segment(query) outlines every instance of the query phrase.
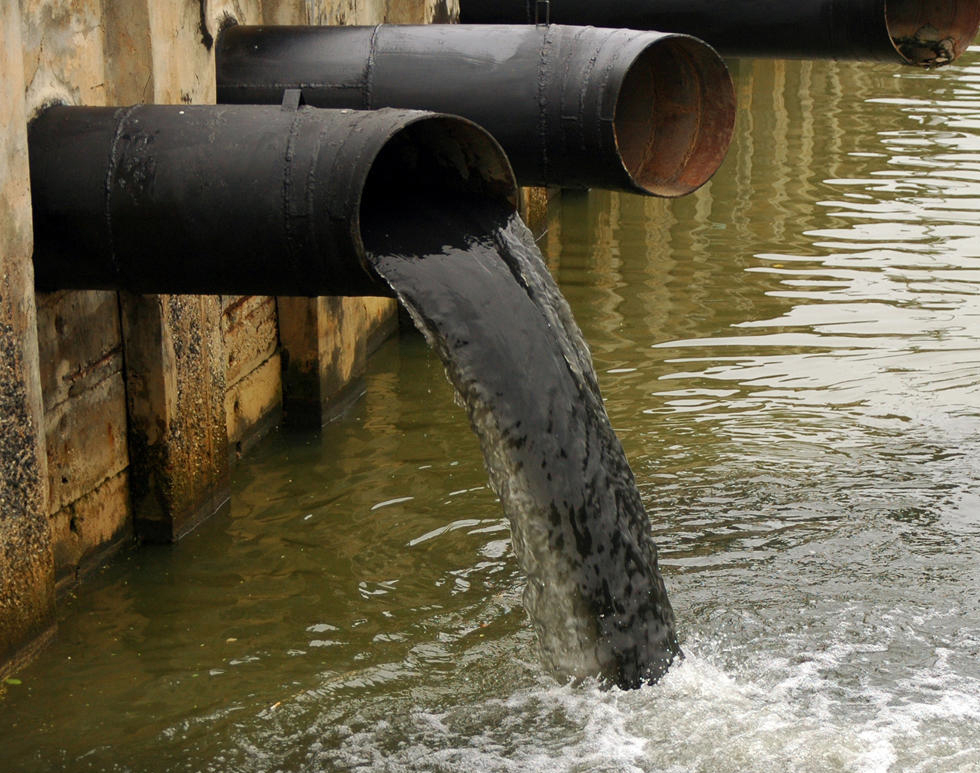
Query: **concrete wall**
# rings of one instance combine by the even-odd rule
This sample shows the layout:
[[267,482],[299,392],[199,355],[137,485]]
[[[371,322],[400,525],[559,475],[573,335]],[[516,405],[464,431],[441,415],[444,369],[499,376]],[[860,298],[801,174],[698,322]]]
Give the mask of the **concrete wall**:
[[4,108],[0,113],[0,545],[0,662],[13,660],[24,647],[51,628],[53,613],[53,567],[50,532],[45,515],[47,473],[43,442],[43,422],[31,256],[32,240],[26,144],[26,121],[23,94],[23,61],[21,57],[21,19],[17,4],[3,0],[0,10],[0,101]]
[[226,500],[229,465],[286,412],[291,422],[319,425],[360,374],[370,347],[394,328],[394,302],[377,299],[302,299],[249,296],[142,296],[104,292],[34,293],[26,126],[31,117],[48,104],[214,103],[213,40],[224,23],[351,24],[451,21],[459,14],[456,0],[0,0],[0,257],[0,545],[0,674],[16,655],[51,629],[57,588],[68,588],[89,567],[136,535],[157,542],[177,539]]

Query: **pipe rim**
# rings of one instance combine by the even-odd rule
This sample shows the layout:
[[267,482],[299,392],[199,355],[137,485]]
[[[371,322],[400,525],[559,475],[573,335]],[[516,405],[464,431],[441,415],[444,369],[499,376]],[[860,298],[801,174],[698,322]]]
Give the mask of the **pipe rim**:
[[885,0],[884,7],[885,22],[890,41],[904,63],[927,68],[939,67],[951,63],[963,53],[973,41],[980,27],[980,3],[957,0]]
[[733,81],[725,63],[713,48],[699,39],[684,34],[669,34],[651,42],[628,67],[617,94],[613,125],[614,137],[624,169],[638,192],[663,197],[677,197],[691,193],[709,180],[724,160],[734,132],[736,101]]
[[378,149],[368,163],[370,170],[363,184],[358,191],[351,223],[351,236],[365,267],[373,277],[374,271],[368,265],[362,229],[365,207],[371,205],[372,201],[386,199],[390,192],[389,186],[401,182],[407,188],[437,182],[434,178],[427,179],[420,173],[433,171],[433,166],[423,168],[417,164],[423,153],[428,153],[428,160],[436,162],[436,171],[442,172],[438,182],[452,190],[484,196],[515,211],[518,209],[519,193],[518,184],[507,155],[495,138],[479,125],[465,118],[448,114],[419,111],[417,115],[398,126]]

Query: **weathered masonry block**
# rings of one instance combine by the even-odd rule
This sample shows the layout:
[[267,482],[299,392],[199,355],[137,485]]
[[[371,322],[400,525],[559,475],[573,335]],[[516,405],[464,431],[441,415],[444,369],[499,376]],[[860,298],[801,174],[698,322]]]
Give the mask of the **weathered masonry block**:
[[396,304],[388,299],[146,295],[95,291],[65,291],[35,294],[33,287],[31,206],[26,131],[30,119],[48,105],[211,104],[215,100],[213,42],[220,29],[227,24],[348,24],[449,22],[459,17],[457,0],[0,0],[0,211],[0,572],[0,673],[16,664],[16,657],[52,630],[57,592],[73,585],[85,571],[136,536],[145,541],[175,541],[227,501],[230,468],[236,458],[287,415],[291,423],[317,427],[329,418],[363,372],[368,352],[396,327]]
[[268,296],[221,296],[222,309],[221,326],[224,345],[226,390],[224,410],[230,451],[233,458],[241,455],[260,437],[280,421],[283,396],[279,335],[279,320],[275,299]]
[[359,377],[364,373],[368,354],[393,331],[397,323],[391,300],[378,298],[279,298],[280,332],[282,351],[285,420],[292,426],[307,426],[322,422],[357,396],[356,391]]
[[124,341],[127,361],[126,388],[129,425],[132,500],[134,527],[139,537],[150,542],[174,542],[215,511],[228,499],[228,455],[224,408],[225,378],[221,336],[221,319],[218,298],[212,296],[134,295],[122,293]]
[[72,584],[79,569],[131,535],[128,498],[129,462],[122,351],[117,297],[114,293],[93,291],[38,294],[37,299],[38,314],[39,347],[49,494],[47,508],[54,543],[55,571],[59,584]]

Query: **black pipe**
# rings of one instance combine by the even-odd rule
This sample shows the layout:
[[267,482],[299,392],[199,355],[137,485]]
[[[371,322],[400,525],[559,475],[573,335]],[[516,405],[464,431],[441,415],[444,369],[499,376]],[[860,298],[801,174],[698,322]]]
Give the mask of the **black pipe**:
[[37,289],[121,289],[154,293],[320,295],[393,295],[391,290],[366,263],[360,228],[361,217],[393,187],[408,189],[430,186],[469,192],[516,205],[516,182],[502,149],[485,131],[462,118],[403,110],[361,111],[259,106],[138,106],[126,108],[52,107],[35,119],[28,130],[34,222],[35,281]]
[[[971,44],[980,26],[980,4],[975,0],[550,0],[550,21],[562,24],[592,24],[596,26],[672,30],[702,38],[727,56],[901,61],[908,64],[929,67],[950,63]],[[460,0],[460,18],[465,23],[535,23],[535,0]]]
[[688,36],[624,30],[547,26],[380,25],[376,27],[232,27],[222,32],[216,45],[217,101],[227,103],[266,103],[280,100],[284,87],[301,89],[307,103],[323,107],[410,107],[462,115],[487,129],[505,147],[520,184],[610,188],[666,196],[684,195],[707,181],[723,160],[731,138],[735,111],[734,89],[725,64],[709,46]]

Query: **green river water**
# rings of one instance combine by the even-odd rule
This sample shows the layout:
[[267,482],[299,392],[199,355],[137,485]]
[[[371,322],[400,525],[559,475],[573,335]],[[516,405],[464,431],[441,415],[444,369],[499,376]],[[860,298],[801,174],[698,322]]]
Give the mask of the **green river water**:
[[723,167],[703,190],[675,202],[604,193],[567,193],[554,203],[540,245],[590,344],[610,416],[634,469],[653,527],[687,659],[656,686],[630,692],[556,683],[544,673],[521,603],[522,584],[503,514],[488,485],[478,446],[436,360],[418,334],[406,331],[373,356],[360,401],[318,435],[275,432],[236,467],[231,507],[175,546],[128,552],[94,575],[61,607],[59,638],[0,695],[0,769],[7,771],[595,771],[612,772],[980,771],[980,296],[980,49],[944,69],[920,72],[880,64],[733,62],[739,105],[735,142]]

